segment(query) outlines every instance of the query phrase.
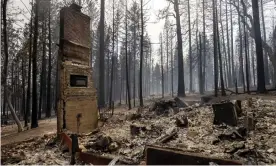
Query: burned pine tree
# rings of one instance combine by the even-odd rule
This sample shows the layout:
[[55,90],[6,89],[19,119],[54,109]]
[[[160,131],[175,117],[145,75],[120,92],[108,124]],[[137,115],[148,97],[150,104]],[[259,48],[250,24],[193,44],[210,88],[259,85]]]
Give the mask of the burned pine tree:
[[141,21],[141,30],[140,45],[140,66],[139,81],[139,95],[140,107],[143,107],[143,100],[142,87],[143,89],[142,84],[142,80],[143,64],[143,52],[144,54],[143,49],[144,45],[143,44],[144,40],[143,36],[144,38],[144,22],[143,18],[144,20],[143,9],[143,0],[141,0],[141,17],[140,15]]
[[217,96],[218,94],[218,68],[217,51],[217,26],[216,11],[215,12],[216,8],[216,1],[214,0],[212,0],[212,4],[213,16],[213,36],[214,58],[214,95]]
[[219,29],[218,24],[218,20],[217,7],[215,7],[216,13],[216,24],[217,28],[216,26],[217,33],[216,31],[217,35],[216,33],[217,42],[214,44],[218,46],[218,50],[219,56],[218,54],[219,58],[218,56],[219,60],[219,64],[220,80],[221,88],[220,86],[221,90],[221,95],[224,96],[226,95],[224,84],[223,72],[222,61],[222,57],[220,45]]
[[128,108],[130,111],[131,107],[130,94],[129,77],[129,73],[128,75],[129,70],[128,63],[128,29],[127,31],[128,23],[128,17],[127,12],[128,14],[127,1],[125,5],[126,6],[125,9],[125,60],[126,58],[125,63],[125,69],[126,73],[125,71],[126,77],[126,98],[128,102]]
[[191,23],[190,18],[191,20],[190,15],[190,0],[188,0],[188,5],[187,3],[188,11],[188,19],[189,35],[189,72],[190,76],[189,74],[190,78],[189,88],[190,94],[193,90],[193,73],[192,68],[193,70],[192,63],[192,53],[191,38]]
[[178,90],[177,95],[180,97],[185,97],[185,89],[184,76],[183,53],[182,39],[181,26],[180,18],[179,7],[179,0],[174,0],[174,3],[173,3],[176,16],[175,18],[176,20],[176,25],[177,41],[178,59]]
[[38,111],[37,104],[37,54],[38,36],[38,16],[39,4],[40,0],[36,0],[35,5],[35,10],[34,27],[34,39],[33,43],[32,60],[32,66],[33,64],[32,72],[33,74],[32,81],[33,88],[32,93],[32,115],[31,128],[35,128],[38,127],[38,122],[37,115]]
[[99,70],[101,71],[99,77],[99,88],[98,90],[100,91],[99,96],[99,103],[100,107],[106,106],[105,105],[105,77],[104,73],[105,69],[105,48],[104,37],[105,30],[104,26],[105,14],[105,0],[101,0],[100,21],[99,25],[100,33],[99,53]]
[[257,59],[256,57],[257,67],[257,91],[260,93],[265,93],[266,91],[265,82],[264,69],[263,52],[262,47],[262,43],[260,27],[259,12],[258,1],[256,0],[252,0],[252,6],[254,23],[255,37],[256,51]]
[[48,72],[47,89],[47,94],[46,113],[46,117],[50,117],[51,116],[52,106],[51,96],[53,91],[52,92],[51,82],[52,78],[51,80],[52,63],[52,52],[51,54],[52,49],[52,45],[51,30],[51,2],[49,2],[48,13],[48,57]]

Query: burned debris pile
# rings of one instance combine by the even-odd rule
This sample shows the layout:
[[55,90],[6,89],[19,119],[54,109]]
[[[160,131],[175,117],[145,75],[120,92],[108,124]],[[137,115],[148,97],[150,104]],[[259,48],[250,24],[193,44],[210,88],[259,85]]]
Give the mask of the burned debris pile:
[[[134,164],[142,164],[145,160],[145,145],[160,147],[206,157],[213,157],[221,159],[229,159],[240,162],[244,164],[276,164],[276,102],[275,100],[265,100],[258,98],[251,98],[241,101],[226,101],[214,103],[194,102],[194,104],[188,104],[178,97],[173,99],[159,99],[142,108],[129,110],[121,108],[115,110],[113,116],[97,129],[90,133],[82,134],[78,135],[79,148],[84,152],[91,153],[106,157],[116,158],[123,163]],[[67,146],[62,146],[56,140],[54,135],[38,138],[12,145],[2,146],[1,164],[70,164],[70,154]]]
[[66,165],[70,164],[70,154],[68,148],[64,147],[59,147],[58,138],[57,140],[56,134],[51,134],[49,135],[45,135],[42,137],[37,137],[18,143],[5,145],[1,147],[1,164],[6,165],[11,165],[9,164],[18,165],[40,165],[44,164],[51,165],[55,165],[59,164],[62,165]]
[[[175,148],[184,152],[188,152],[213,157],[237,160],[247,164],[269,164],[276,163],[276,120],[275,122],[276,113],[274,109],[276,105],[275,101],[262,100],[257,98],[241,101],[225,101],[221,103],[216,103],[211,106],[197,103],[193,105],[189,105],[179,99],[170,99],[158,100],[147,107],[142,109],[127,111],[120,111],[120,113],[114,113],[114,116],[102,127],[98,133],[88,136],[83,136],[79,137],[81,143],[85,148],[86,151],[103,155],[119,156],[121,160],[128,161],[133,164],[138,164],[146,159],[144,151],[145,145],[157,145],[163,147]],[[222,115],[219,111],[226,113]]]

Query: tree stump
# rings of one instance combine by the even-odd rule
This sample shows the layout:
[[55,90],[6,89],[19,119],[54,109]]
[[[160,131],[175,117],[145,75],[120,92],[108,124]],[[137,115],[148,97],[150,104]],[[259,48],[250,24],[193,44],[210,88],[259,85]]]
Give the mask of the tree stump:
[[235,126],[237,125],[237,114],[235,109],[233,103],[229,102],[225,103],[215,104],[212,105],[214,114],[214,124],[216,124],[216,125],[224,123],[228,125]]

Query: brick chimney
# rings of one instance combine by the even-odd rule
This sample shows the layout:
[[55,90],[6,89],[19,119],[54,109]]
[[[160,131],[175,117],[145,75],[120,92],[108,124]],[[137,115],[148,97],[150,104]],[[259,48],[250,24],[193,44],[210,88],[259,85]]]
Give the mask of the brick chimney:
[[70,6],[70,8],[78,12],[81,12],[81,9],[82,7],[75,3],[72,3]]

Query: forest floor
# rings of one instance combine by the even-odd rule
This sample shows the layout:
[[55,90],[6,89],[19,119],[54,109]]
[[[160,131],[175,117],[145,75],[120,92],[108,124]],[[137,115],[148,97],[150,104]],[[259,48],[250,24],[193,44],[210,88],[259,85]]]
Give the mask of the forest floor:
[[[239,99],[245,101],[249,98],[253,98],[255,108],[254,111],[264,123],[260,123],[258,119],[257,132],[253,133],[258,139],[263,139],[263,141],[256,143],[249,137],[242,141],[221,141],[216,145],[209,145],[215,139],[215,135],[221,134],[223,129],[214,127],[210,121],[213,117],[210,105],[203,106],[199,106],[200,98],[199,94],[189,95],[182,99],[188,103],[193,111],[181,111],[177,113],[169,113],[165,115],[158,115],[148,109],[153,102],[160,101],[160,97],[151,97],[145,100],[146,108],[138,113],[140,117],[136,117],[138,111],[137,107],[129,110],[123,105],[114,110],[114,115],[107,122],[100,126],[100,132],[94,135],[80,137],[79,142],[90,151],[95,151],[100,154],[120,155],[123,158],[136,161],[140,159],[141,153],[143,150],[143,145],[151,140],[154,143],[171,130],[175,131],[177,128],[178,138],[167,143],[166,146],[175,147],[179,147],[190,152],[199,152],[211,156],[241,160],[242,161],[248,161],[244,158],[236,156],[239,154],[231,154],[224,151],[231,150],[232,146],[243,145],[243,150],[253,145],[261,148],[257,150],[264,159],[258,163],[269,164],[276,163],[276,149],[274,139],[276,140],[276,122],[274,122],[276,117],[275,106],[276,108],[276,98],[275,93],[270,93],[265,95],[248,94],[236,95],[230,95],[223,97],[212,98],[208,103],[215,103],[226,100],[235,100]],[[17,125],[12,125],[1,127],[1,164],[69,164],[70,158],[69,153],[62,153],[57,144],[53,145],[48,144],[55,139],[56,133],[56,117],[39,121],[39,128],[31,129],[17,133]],[[107,136],[112,139],[113,152],[107,152],[102,149],[93,149],[96,140],[104,138]],[[183,115],[187,116],[189,120],[189,128],[175,127],[175,118]],[[146,127],[146,131],[133,136],[130,133],[130,126],[134,124],[142,125]],[[247,105],[243,102],[243,109],[248,111]],[[165,100],[170,100],[172,97],[166,97]],[[188,141],[182,142],[183,138]]]
[[[39,120],[39,127],[37,128],[26,130],[22,132],[18,133],[18,128],[16,124],[4,126],[5,127],[1,127],[1,146],[8,144],[15,143],[22,141],[24,141],[31,138],[50,134],[56,133],[57,122],[56,121],[56,117],[52,117],[48,119]],[[23,124],[24,124],[24,122],[20,122]]]

